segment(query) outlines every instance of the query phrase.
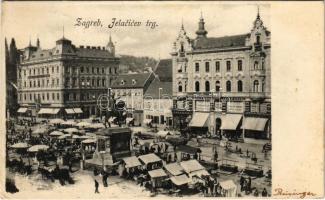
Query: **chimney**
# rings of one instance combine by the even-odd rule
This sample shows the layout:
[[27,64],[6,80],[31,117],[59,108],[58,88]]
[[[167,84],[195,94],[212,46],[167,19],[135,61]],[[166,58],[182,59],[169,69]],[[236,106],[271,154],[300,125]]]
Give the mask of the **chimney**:
[[90,49],[90,46],[85,47],[88,49]]
[[94,46],[92,46],[92,49],[96,49],[96,47]]
[[83,49],[85,47],[82,45],[80,45],[80,48]]
[[102,50],[105,50],[105,47],[102,47]]

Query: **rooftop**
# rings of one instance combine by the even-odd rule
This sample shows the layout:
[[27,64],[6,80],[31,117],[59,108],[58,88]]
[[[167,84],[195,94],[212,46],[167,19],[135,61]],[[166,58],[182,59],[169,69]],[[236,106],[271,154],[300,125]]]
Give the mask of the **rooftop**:
[[231,36],[217,37],[216,38],[212,37],[207,38],[203,37],[201,37],[193,41],[194,49],[205,49],[220,48],[239,47],[243,47],[245,46],[246,38],[248,38],[250,34],[249,33],[247,34],[235,35]]
[[170,59],[161,59],[163,60],[159,60],[159,61],[154,72],[158,76],[160,81],[165,82],[172,82],[172,60]]
[[119,75],[115,81],[113,82],[111,87],[114,89],[123,88],[142,88],[145,86],[146,82],[152,74],[153,73],[140,73],[138,74],[123,74]]
[[[162,82],[157,78],[156,77],[150,85],[145,94],[147,96],[149,96],[153,98],[153,99],[157,99],[165,96],[171,97],[172,95],[172,82]],[[159,88],[161,88],[161,91],[159,95],[159,92]]]

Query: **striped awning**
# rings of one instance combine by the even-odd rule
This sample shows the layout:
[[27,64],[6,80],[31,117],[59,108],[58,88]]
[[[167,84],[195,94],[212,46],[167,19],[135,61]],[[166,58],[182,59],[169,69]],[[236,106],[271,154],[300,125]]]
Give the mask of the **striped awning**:
[[254,130],[259,131],[264,131],[265,129],[266,124],[268,120],[267,118],[259,118],[249,117],[245,117],[243,121],[242,129]]
[[21,107],[21,109],[20,107],[17,111],[17,113],[26,113],[28,109],[26,108]]

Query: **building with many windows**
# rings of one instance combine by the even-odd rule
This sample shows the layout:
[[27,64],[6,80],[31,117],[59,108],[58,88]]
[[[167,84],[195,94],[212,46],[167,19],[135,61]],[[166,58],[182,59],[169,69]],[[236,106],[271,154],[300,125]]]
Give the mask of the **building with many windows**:
[[127,116],[127,120],[131,119],[134,121],[134,125],[142,125],[144,117],[143,112],[143,101],[144,95],[148,89],[150,85],[155,78],[154,73],[150,73],[128,74],[122,74],[117,77],[112,84],[111,89],[115,96],[118,100],[116,101],[121,101],[125,102],[126,111],[125,113]]
[[270,44],[271,34],[264,25],[259,13],[258,14],[249,33],[239,35],[235,35],[222,37],[208,37],[203,17],[201,16],[196,33],[196,38],[192,39],[188,37],[183,24],[173,47],[172,57],[173,67],[173,111],[174,125],[183,129],[189,126],[192,132],[196,132],[199,134],[217,134],[221,133],[230,137],[237,137],[270,138],[271,129],[271,73],[270,54],[271,48]]
[[118,72],[119,59],[115,55],[115,48],[110,36],[107,46],[105,47],[83,46],[77,47],[68,39],[63,37],[56,41],[56,45],[51,49],[43,50],[38,39],[36,46],[30,45],[24,49],[17,72],[18,88],[18,102],[20,106],[19,113],[27,113],[28,116],[47,117],[58,115],[67,117],[71,116],[80,115],[87,117],[90,115],[101,115],[100,111],[97,106],[97,99],[99,95],[107,93],[107,89],[115,78]]

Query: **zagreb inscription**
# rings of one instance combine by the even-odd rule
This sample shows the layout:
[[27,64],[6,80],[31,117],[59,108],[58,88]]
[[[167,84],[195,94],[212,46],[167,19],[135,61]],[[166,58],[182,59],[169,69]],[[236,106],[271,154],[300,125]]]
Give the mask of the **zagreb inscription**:
[[86,19],[81,17],[77,17],[79,18],[76,18],[74,26],[86,29],[88,29],[92,27],[97,28],[106,28],[111,29],[117,27],[141,27],[143,26],[152,29],[154,29],[158,27],[158,23],[155,21],[147,19],[148,20],[141,21],[133,19],[123,19],[113,18],[109,21],[105,21],[99,18],[97,19]]

